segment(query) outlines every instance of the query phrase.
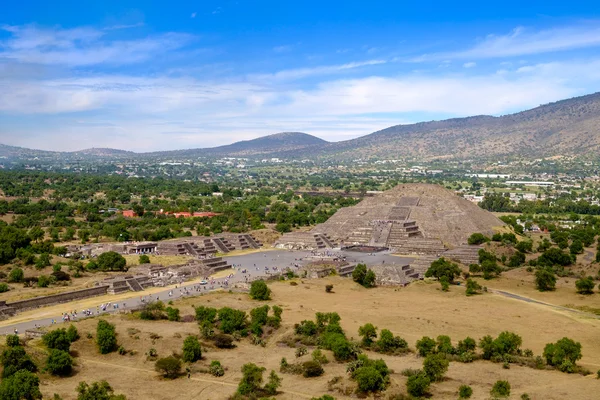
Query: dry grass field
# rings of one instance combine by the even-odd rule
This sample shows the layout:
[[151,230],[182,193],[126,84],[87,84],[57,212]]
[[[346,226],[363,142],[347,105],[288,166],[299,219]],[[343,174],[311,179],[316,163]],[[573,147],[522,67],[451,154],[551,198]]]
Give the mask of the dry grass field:
[[[55,378],[43,375],[41,389],[46,397],[58,392],[65,399],[75,399],[75,388],[79,382],[106,379],[118,393],[123,393],[130,399],[163,399],[167,400],[224,399],[233,394],[241,377],[240,367],[249,361],[279,372],[279,362],[282,357],[295,361],[294,350],[277,343],[293,330],[293,324],[305,319],[314,319],[315,312],[337,311],[342,319],[341,323],[348,335],[357,337],[358,326],[371,322],[380,329],[385,328],[406,339],[411,347],[423,336],[449,335],[454,343],[468,336],[478,339],[487,334],[495,336],[503,330],[510,330],[523,336],[523,346],[541,355],[544,345],[566,336],[581,342],[584,356],[580,363],[593,371],[600,369],[600,320],[560,311],[548,307],[510,299],[491,293],[470,297],[465,297],[463,288],[453,286],[448,293],[441,292],[437,283],[420,282],[401,289],[391,288],[364,289],[348,279],[332,277],[326,279],[298,281],[297,287],[285,282],[272,282],[273,300],[267,303],[284,308],[282,327],[269,339],[266,347],[255,346],[243,339],[234,350],[219,350],[206,343],[203,360],[193,367],[191,378],[183,377],[173,381],[161,378],[154,370],[153,362],[146,361],[145,353],[151,348],[156,348],[160,357],[180,351],[186,335],[199,333],[196,323],[156,322],[135,320],[128,315],[112,316],[107,319],[116,324],[119,343],[136,355],[99,355],[92,339],[86,339],[88,331],[95,335],[96,318],[75,323],[82,338],[72,346],[78,356],[75,374],[67,378]],[[595,399],[600,389],[600,382],[594,376],[569,375],[555,371],[542,371],[513,365],[509,370],[488,361],[477,361],[470,364],[452,362],[445,380],[430,387],[433,398],[456,399],[457,388],[462,384],[472,385],[474,399],[488,399],[491,385],[499,379],[508,380],[512,386],[512,399],[528,392],[532,399]],[[345,364],[331,362],[324,366],[326,374],[318,378],[306,379],[296,375],[280,374],[283,380],[279,399],[306,399],[328,393],[338,399],[352,398],[336,391],[328,392],[328,381],[337,376],[343,377],[341,387],[354,387],[345,371]],[[193,306],[231,307],[248,310],[260,304],[244,294],[220,292],[174,302],[184,315],[193,313]],[[399,373],[406,368],[419,368],[423,360],[412,354],[404,356],[382,356],[370,353],[370,357],[382,357],[394,372],[386,395],[405,392],[406,378]],[[199,368],[208,366],[211,360],[219,360],[228,371],[220,378],[198,372]],[[489,287],[523,290],[524,295],[536,295],[523,286],[510,285],[516,280],[509,277],[487,283]],[[560,288],[543,299],[553,303],[573,302],[577,296]],[[334,293],[325,293],[324,285],[334,284]],[[162,338],[152,341],[150,333],[158,334]],[[40,346],[39,340],[33,340],[28,346]],[[334,360],[329,352],[325,352],[329,359]]]

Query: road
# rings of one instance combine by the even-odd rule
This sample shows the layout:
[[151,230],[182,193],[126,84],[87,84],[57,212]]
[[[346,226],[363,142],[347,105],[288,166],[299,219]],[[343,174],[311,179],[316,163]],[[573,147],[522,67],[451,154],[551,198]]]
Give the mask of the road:
[[[226,290],[238,283],[250,281],[270,276],[276,267],[278,271],[289,267],[293,270],[297,270],[308,263],[333,254],[346,257],[346,261],[353,263],[364,263],[368,265],[376,265],[384,263],[390,265],[396,264],[401,265],[408,263],[412,259],[393,256],[388,252],[372,253],[374,254],[342,251],[323,251],[316,253],[305,251],[273,250],[252,253],[222,258],[234,266],[231,270],[231,277],[211,278],[206,286],[196,283],[183,283],[174,287],[168,287],[161,291],[150,294],[139,292],[139,296],[135,296],[112,303],[102,304],[98,303],[96,307],[85,309],[90,311],[93,316],[115,313],[125,310],[135,309],[148,302],[159,300],[165,302],[184,297],[196,296],[216,290]],[[0,328],[0,334],[11,334],[15,332],[22,333],[26,330],[62,323],[62,314],[58,314],[7,325]],[[64,312],[68,313],[74,310],[70,303],[64,303]],[[81,309],[77,309],[77,318],[86,318]]]

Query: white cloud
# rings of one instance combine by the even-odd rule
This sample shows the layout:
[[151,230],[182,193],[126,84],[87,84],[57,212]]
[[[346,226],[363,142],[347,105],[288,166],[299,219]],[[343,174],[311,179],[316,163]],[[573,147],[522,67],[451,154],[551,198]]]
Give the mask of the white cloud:
[[367,60],[365,61],[352,62],[344,64],[320,66],[285,70],[276,72],[272,74],[266,74],[254,75],[250,78],[261,80],[293,80],[300,79],[311,76],[333,74],[358,68],[383,64],[388,62],[385,60]]
[[492,58],[513,57],[563,51],[600,46],[600,27],[597,22],[592,23],[583,23],[578,25],[537,31],[519,26],[509,33],[504,35],[489,35],[474,46],[466,50],[446,53],[428,54],[411,60],[418,62],[447,58],[460,59],[481,59]]
[[471,68],[476,67],[477,64],[474,62],[466,62],[468,63],[464,63],[463,66],[465,68]]
[[197,14],[196,12],[193,12],[190,17],[193,18],[195,18]]
[[0,43],[0,60],[5,59],[23,63],[51,65],[62,65],[74,67],[104,64],[122,65],[141,62],[187,45],[194,38],[189,34],[169,33],[132,40],[121,40],[103,41],[106,30],[91,28],[59,29],[45,29],[32,25],[25,26],[5,26],[1,29],[11,33],[12,37]]

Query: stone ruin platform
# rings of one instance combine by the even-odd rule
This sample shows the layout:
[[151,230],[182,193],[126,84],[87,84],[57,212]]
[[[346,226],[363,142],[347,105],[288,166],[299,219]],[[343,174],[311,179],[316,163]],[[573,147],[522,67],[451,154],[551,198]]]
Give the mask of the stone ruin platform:
[[217,253],[228,253],[235,250],[258,249],[262,247],[262,243],[250,234],[224,234],[224,235],[212,237],[199,236],[195,236],[164,241],[159,242],[157,249],[161,255],[187,255],[198,258],[207,258]]

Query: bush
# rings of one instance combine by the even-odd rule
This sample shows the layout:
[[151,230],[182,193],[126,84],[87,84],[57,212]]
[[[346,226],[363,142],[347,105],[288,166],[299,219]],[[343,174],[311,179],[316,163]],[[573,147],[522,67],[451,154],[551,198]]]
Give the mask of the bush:
[[177,358],[173,356],[169,356],[164,358],[158,359],[155,364],[156,371],[161,372],[163,376],[171,379],[175,378],[179,375],[181,371],[182,365],[181,361]]
[[23,347],[19,346],[14,347],[10,347],[4,350],[0,356],[0,361],[3,367],[2,376],[3,379],[7,378],[22,370],[26,370],[32,372],[36,372],[38,369]]
[[465,292],[467,296],[475,295],[476,294],[480,293],[480,292],[482,288],[475,280],[471,279],[467,279],[466,286],[466,290]]
[[423,363],[423,371],[431,381],[441,381],[443,377],[448,370],[449,362],[446,358],[446,354],[429,354],[425,359]]
[[41,288],[44,288],[48,287],[51,283],[51,278],[45,275],[40,275],[37,280],[37,286]]
[[195,309],[195,314],[196,320],[200,323],[204,322],[208,322],[212,324],[215,322],[217,315],[217,310],[218,309],[209,307],[200,306],[196,308]]
[[579,279],[576,282],[577,293],[582,294],[593,294],[593,290],[595,285],[594,279],[590,276],[588,277]]
[[510,395],[510,391],[511,387],[508,381],[504,381],[500,380],[494,384],[492,390],[491,388],[490,394],[495,397],[509,397]]
[[507,355],[516,355],[519,353],[522,340],[519,335],[506,331],[504,331],[495,339],[488,335],[480,339],[479,346],[483,352],[483,358],[487,360],[494,358],[501,358]]
[[352,277],[355,282],[361,285],[366,288],[371,288],[375,286],[375,282],[376,278],[375,273],[367,268],[366,264],[358,263],[352,273]]
[[457,264],[451,262],[442,257],[437,260],[433,261],[428,269],[425,274],[425,277],[433,277],[440,280],[445,277],[449,283],[453,283],[455,278],[460,277],[461,271]]
[[21,345],[20,341],[19,336],[15,334],[16,335],[7,335],[6,340],[6,345],[9,347],[16,347]]
[[77,388],[78,395],[77,400],[126,400],[125,396],[121,395],[113,395],[113,388],[104,380],[99,382],[95,382],[90,385],[85,382],[80,382]]
[[318,328],[314,321],[308,320],[303,320],[300,324],[296,324],[295,326],[295,330],[296,334],[300,335],[309,336],[313,336],[317,334],[318,332]]
[[468,337],[463,340],[458,342],[458,343],[456,350],[457,354],[461,354],[469,352],[474,352],[476,348],[476,342],[473,338],[469,337]]
[[213,360],[209,366],[209,370],[212,375],[216,377],[219,377],[224,375],[224,369],[219,361]]
[[6,292],[10,290],[10,288],[7,283],[1,282],[0,285],[0,293],[2,293]]
[[19,283],[23,282],[24,278],[24,273],[22,269],[20,268],[15,268],[10,271],[8,281],[10,282]]
[[434,352],[436,347],[436,343],[434,339],[424,336],[424,337],[416,342],[416,347],[420,356],[425,357],[430,354]]
[[42,338],[44,345],[50,349],[56,349],[64,351],[69,353],[71,341],[66,331],[63,327],[49,332],[43,335]]
[[118,253],[113,251],[109,251],[99,255],[96,261],[97,268],[101,271],[121,271],[126,270],[126,260],[123,256]]
[[369,323],[368,323],[360,327],[359,328],[358,333],[362,338],[362,345],[368,347],[373,343],[373,339],[376,338],[377,334],[377,329],[373,324]]
[[458,391],[459,397],[459,399],[467,399],[471,398],[473,391],[471,387],[467,385],[461,385],[459,388],[459,393]]
[[225,334],[218,334],[213,337],[213,339],[216,347],[221,348],[233,348],[233,337],[229,335]]
[[98,321],[97,328],[96,340],[99,350],[101,354],[106,354],[116,350],[117,346],[117,342],[116,335],[115,326],[111,324],[106,321],[102,319]]
[[544,349],[543,355],[547,363],[559,369],[560,371],[569,373],[574,372],[576,361],[582,358],[581,344],[566,337],[564,337],[557,342],[547,344]]
[[330,284],[329,284],[325,286],[325,289],[327,293],[331,293],[333,289],[334,286]]
[[168,307],[165,310],[167,314],[167,319],[170,321],[180,321],[181,317],[180,316],[180,311],[178,308]]
[[184,362],[194,363],[202,358],[202,351],[201,346],[197,338],[193,336],[189,336],[184,340],[183,349],[183,358]]
[[324,372],[324,370],[319,362],[314,361],[309,361],[305,362],[302,364],[303,368],[303,375],[305,378],[316,377],[321,376]]
[[223,333],[230,334],[236,331],[240,331],[245,328],[247,323],[246,319],[247,317],[245,312],[240,310],[236,310],[228,307],[225,307],[218,310],[218,316],[220,323],[220,328]]
[[312,353],[311,358],[312,356],[313,361],[317,362],[320,364],[326,364],[329,362],[327,358],[322,352],[320,349],[315,349]]
[[76,327],[75,327],[72,323],[66,331],[66,334],[68,339],[71,343],[76,341],[79,340],[80,336]]
[[148,255],[143,254],[139,256],[139,264],[148,264],[150,263],[150,259]]
[[416,374],[409,377],[406,384],[408,393],[412,396],[417,397],[417,398],[422,397],[427,394],[427,390],[428,390],[431,382],[427,375],[421,371]]
[[490,239],[484,235],[480,233],[473,233],[468,239],[468,244],[471,245],[479,245],[489,241]]
[[555,290],[556,281],[556,277],[554,273],[551,269],[547,268],[537,269],[535,276],[536,288],[540,291],[551,291]]
[[51,349],[49,356],[47,360],[47,369],[51,374],[59,376],[65,376],[70,374],[72,370],[72,365],[73,361],[71,357],[68,352],[56,349]]
[[271,290],[268,287],[264,280],[256,280],[251,283],[250,291],[250,295],[252,299],[265,301],[270,299]]
[[295,352],[295,356],[298,358],[303,356],[307,354],[308,354],[308,350],[305,346],[301,346],[297,348]]
[[41,399],[42,395],[39,389],[39,378],[31,372],[27,370],[18,370],[11,376],[2,380],[0,384],[0,399],[6,400],[37,399]]
[[408,350],[408,343],[403,339],[397,336],[395,338],[392,333],[392,332],[387,329],[382,329],[380,333],[379,338],[375,343],[376,350],[383,353],[393,352],[397,350]]

